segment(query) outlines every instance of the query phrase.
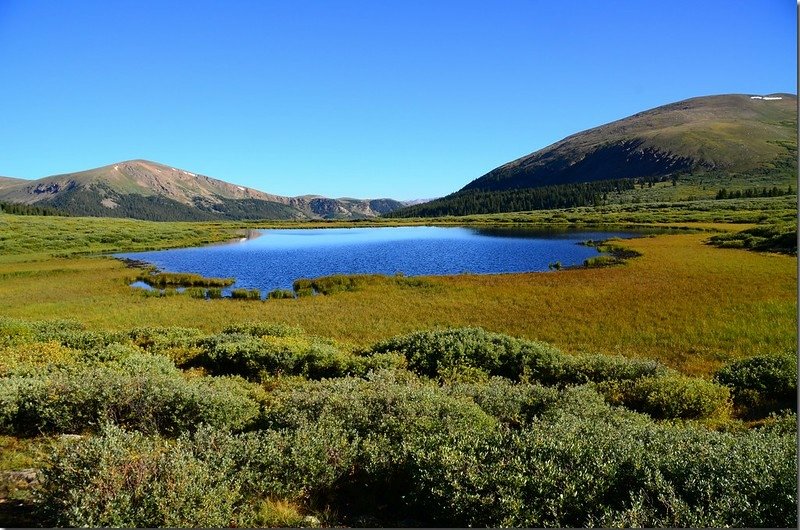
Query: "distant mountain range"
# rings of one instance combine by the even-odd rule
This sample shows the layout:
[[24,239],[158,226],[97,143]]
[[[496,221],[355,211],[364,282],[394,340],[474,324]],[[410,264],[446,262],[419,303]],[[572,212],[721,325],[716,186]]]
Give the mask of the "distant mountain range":
[[756,184],[793,183],[797,175],[797,96],[790,94],[755,96],[738,94],[698,97],[648,110],[620,120],[572,135],[554,144],[505,164],[474,180],[457,192],[440,199],[394,211],[391,216],[417,216],[456,215],[578,206],[594,203],[609,192],[630,189],[637,184],[652,183],[687,175],[752,176]]
[[347,198],[334,199],[313,195],[287,197],[271,194],[158,163],[144,160],[130,160],[94,169],[31,180],[0,177],[0,201],[50,207],[74,215],[112,217],[126,217],[151,220],[288,219],[348,219],[373,217],[393,211],[405,204],[391,199],[366,200]]
[[611,194],[626,193],[646,185],[658,187],[668,181],[689,183],[688,189],[702,189],[707,196],[717,191],[717,185],[752,185],[754,191],[782,185],[780,194],[797,187],[797,96],[788,93],[762,96],[736,94],[700,97],[669,104],[569,136],[556,143],[501,166],[467,184],[461,190],[440,199],[402,202],[390,199],[365,200],[346,198],[332,199],[314,195],[284,197],[233,184],[184,170],[145,160],[131,160],[95,169],[32,180],[0,177],[0,202],[20,203],[85,216],[124,217],[154,220],[286,219],[348,219],[387,216],[397,217],[459,215],[581,206],[601,203]]

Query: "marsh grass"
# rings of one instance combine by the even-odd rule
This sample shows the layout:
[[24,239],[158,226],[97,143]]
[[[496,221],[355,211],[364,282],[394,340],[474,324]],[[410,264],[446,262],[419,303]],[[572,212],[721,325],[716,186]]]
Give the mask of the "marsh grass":
[[316,294],[321,295],[333,295],[338,293],[359,291],[371,286],[390,285],[409,288],[433,288],[436,284],[423,277],[407,277],[400,273],[392,276],[377,274],[331,275],[312,279],[300,278],[293,283],[293,290],[298,297],[308,296]]
[[235,300],[261,300],[261,295],[259,289],[251,289],[239,288],[231,290],[231,298]]
[[295,289],[297,300],[274,300],[267,306],[220,298],[220,288],[209,288],[210,302],[185,296],[138,293],[129,287],[132,271],[116,260],[77,253],[132,250],[194,244],[230,237],[236,229],[262,227],[376,226],[428,224],[454,225],[550,223],[554,226],[592,226],[597,224],[679,226],[729,233],[755,227],[753,223],[796,218],[796,204],[788,197],[630,205],[429,220],[378,220],[301,223],[158,223],[113,219],[26,217],[0,214],[0,314],[37,319],[74,316],[94,329],[120,329],[134,325],[199,327],[214,332],[238,321],[262,318],[265,310],[272,319],[306,328],[313,333],[361,346],[398,334],[441,326],[479,326],[489,330],[550,342],[569,353],[603,353],[654,358],[690,374],[708,374],[728,360],[796,348],[797,290],[796,257],[717,248],[706,244],[708,231],[640,238],[613,244],[643,255],[620,266],[541,273],[410,278],[372,276],[354,281],[355,290],[343,290],[335,296],[302,296],[314,293],[311,280]]
[[202,245],[234,239],[245,230],[257,228],[316,228],[366,226],[473,225],[504,225],[537,224],[554,227],[615,225],[619,226],[686,225],[722,223],[762,223],[766,221],[796,222],[796,197],[786,197],[617,204],[605,206],[436,218],[388,219],[378,218],[354,220],[206,222],[153,222],[128,219],[34,216],[22,216],[0,213],[0,262],[30,261],[50,258]]
[[584,260],[584,267],[591,268],[595,268],[606,267],[620,264],[622,261],[614,256],[603,255],[599,256],[593,257]]
[[291,290],[281,289],[276,289],[269,292],[267,297],[270,299],[292,299],[295,297],[295,293]]
[[141,281],[153,287],[161,288],[170,287],[226,287],[231,285],[236,282],[234,278],[221,278],[205,277],[199,274],[187,273],[167,273],[163,272],[155,273],[145,272],[136,277],[137,281]]
[[[262,319],[266,310],[272,320],[301,326],[316,334],[363,346],[394,335],[441,326],[479,326],[489,330],[550,342],[570,353],[602,353],[650,357],[688,373],[707,374],[728,360],[790,349],[797,345],[796,257],[717,248],[704,244],[709,235],[698,233],[627,240],[620,244],[643,255],[621,266],[598,269],[577,269],[546,273],[428,277],[420,279],[431,287],[420,289],[399,285],[393,278],[376,280],[357,291],[271,302],[268,310],[262,304],[244,304],[228,299],[205,301],[184,296],[144,298],[128,286],[129,270],[116,260],[100,258],[54,259],[36,262],[0,264],[0,273],[13,274],[0,282],[3,315],[35,319],[74,317],[96,329],[129,327],[133,325],[198,327],[213,332],[239,321]],[[31,275],[13,275],[24,270]]]

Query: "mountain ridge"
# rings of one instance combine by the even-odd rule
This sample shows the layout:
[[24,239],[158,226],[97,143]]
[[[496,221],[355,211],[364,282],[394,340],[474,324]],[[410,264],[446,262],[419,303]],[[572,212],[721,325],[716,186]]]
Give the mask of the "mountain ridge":
[[796,181],[797,155],[797,95],[780,93],[771,95],[729,94],[695,97],[657,107],[570,135],[554,143],[502,165],[473,180],[454,193],[426,204],[407,207],[391,212],[391,216],[432,216],[555,208],[601,204],[610,193],[627,191],[646,184],[650,186],[670,180],[705,177],[700,190],[713,198],[713,193],[704,187],[715,180],[728,181],[732,177],[751,181],[755,184],[782,185]]
[[193,220],[270,218],[277,219],[364,218],[385,214],[403,205],[392,199],[334,199],[316,195],[289,197],[272,194],[160,163],[141,159],[132,159],[88,170],[54,175],[34,180],[0,178],[0,200],[17,203],[55,207],[74,215],[145,218],[151,220]]
[[[582,171],[576,165],[588,165],[607,154],[624,154],[628,163],[631,156],[638,157],[642,164],[655,166],[662,174],[691,169],[750,169],[780,149],[764,149],[764,145],[738,152],[735,148],[737,133],[754,134],[759,136],[750,140],[761,144],[769,139],[791,140],[797,128],[774,124],[761,130],[746,126],[754,121],[766,122],[789,109],[796,111],[797,95],[782,93],[769,95],[765,97],[780,97],[780,100],[764,100],[762,96],[730,94],[695,97],[664,105],[570,135],[557,142],[504,164],[469,183],[463,189],[493,189],[485,183],[512,178],[515,184],[506,183],[502,189],[531,187],[539,175],[538,169],[546,167],[549,173],[541,184],[553,184],[655,175],[655,171],[637,171],[637,164],[625,164],[625,168],[604,168],[608,172],[604,178],[591,178],[591,172]],[[567,173],[567,178],[557,179],[559,172]],[[565,167],[553,167],[553,162],[561,162]],[[587,154],[595,157],[586,161]],[[687,134],[693,142],[686,141]]]

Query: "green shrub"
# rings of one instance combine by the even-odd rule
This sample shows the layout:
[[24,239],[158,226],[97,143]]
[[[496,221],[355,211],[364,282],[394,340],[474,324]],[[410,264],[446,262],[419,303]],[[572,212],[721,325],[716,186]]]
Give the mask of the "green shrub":
[[708,241],[713,245],[725,248],[743,248],[757,251],[786,253],[796,255],[798,236],[796,222],[789,223],[774,223],[755,227],[738,232],[721,234],[712,236]]
[[35,332],[31,325],[27,322],[16,319],[4,317],[0,317],[0,346],[9,346],[36,341]]
[[[390,506],[395,510],[407,507],[403,499],[413,485],[412,453],[423,451],[440,436],[464,437],[472,433],[492,433],[498,424],[471,401],[449,396],[435,385],[389,372],[371,375],[367,380],[348,378],[325,380],[275,392],[273,405],[266,412],[267,425],[273,429],[304,433],[305,442],[293,437],[292,444],[314,446],[335,444],[336,450],[314,449],[322,456],[307,460],[321,462],[315,467],[298,469],[290,481],[298,481],[303,484],[310,497],[351,503],[357,498],[357,506],[350,505],[353,512],[374,512],[378,505]],[[329,433],[323,436],[317,430],[325,428]],[[319,477],[310,484],[306,476]],[[331,455],[341,455],[332,462]]]
[[[552,389],[532,389],[498,380],[488,383],[496,388],[460,386],[444,389],[396,374],[380,374],[367,381],[340,379],[305,385],[275,393],[276,402],[266,413],[271,426],[285,433],[307,428],[316,421],[341,426],[325,435],[341,447],[328,453],[349,455],[341,460],[343,467],[350,466],[351,474],[332,474],[304,487],[310,499],[318,487],[325,490],[324,500],[338,506],[357,492],[368,502],[350,509],[378,517],[396,517],[431,526],[726,526],[794,526],[796,465],[793,435],[771,431],[728,434],[681,426],[655,426],[643,416],[610,407],[592,388]],[[509,431],[495,425],[461,399],[468,395],[502,418],[517,418],[518,429]],[[538,408],[537,412],[520,414],[522,402]],[[297,470],[298,475],[281,480],[299,481],[312,472]],[[305,441],[293,437],[292,443],[302,446],[320,435]],[[509,387],[519,390],[516,396],[508,396]],[[379,491],[379,498],[371,498],[373,489]],[[272,467],[269,476],[279,475]]]
[[331,341],[303,335],[299,329],[279,325],[261,324],[247,324],[229,327],[225,333],[207,338],[201,343],[202,353],[193,362],[217,374],[235,374],[254,379],[266,374],[300,375],[314,379],[352,375],[364,375],[370,371],[382,368],[405,366],[405,358],[396,354],[361,356],[342,351]]
[[672,372],[657,361],[616,356],[594,355],[570,356],[545,343],[519,339],[500,334],[487,332],[479,328],[458,328],[435,331],[424,331],[389,339],[372,346],[371,352],[397,352],[407,357],[409,369],[418,374],[430,377],[453,377],[456,366],[464,376],[464,367],[469,367],[473,377],[478,377],[480,371],[489,376],[501,376],[513,380],[524,380],[549,385],[564,385],[665,375]]
[[752,527],[796,525],[796,463],[792,436],[749,432],[737,436],[692,428],[658,427],[651,424],[612,424],[561,414],[555,418],[538,421],[528,427],[487,439],[455,439],[415,454],[414,467],[420,470],[408,501],[429,515],[432,526],[608,527],[625,526],[664,527]]
[[763,430],[779,434],[794,436],[797,434],[798,416],[796,412],[784,410],[778,413],[770,413],[763,423],[761,427]]
[[105,347],[113,343],[125,343],[127,339],[124,333],[105,331],[86,331],[82,325],[76,322],[67,320],[58,320],[30,322],[13,319],[0,319],[0,346],[37,342],[57,342],[63,346],[80,350]]
[[84,328],[82,324],[69,320],[28,321],[6,317],[0,317],[0,347],[35,342],[46,342],[57,341],[61,343],[62,337],[83,332]]
[[[103,347],[88,349],[79,352],[76,357],[81,363],[119,363],[132,356],[141,356],[144,352],[139,348],[132,344],[123,344],[115,343]],[[176,370],[169,360],[163,359],[171,367],[171,371]]]
[[271,336],[274,337],[287,337],[304,335],[305,333],[301,328],[278,323],[256,322],[244,322],[246,323],[234,324],[224,328],[223,333],[228,334],[245,334],[257,337]]
[[797,396],[797,356],[793,353],[785,353],[781,355],[761,355],[735,361],[720,368],[714,376],[717,381],[731,388],[735,399],[744,400],[754,392],[759,396],[766,399],[783,400],[794,400]]
[[[204,428],[171,442],[106,427],[99,437],[86,438],[65,448],[46,466],[41,506],[50,508],[48,524],[101,526],[223,525],[249,526],[274,520],[275,504],[284,505],[294,525],[301,510],[333,508],[337,524],[351,526],[368,521],[376,525],[452,526],[593,527],[635,526],[654,527],[796,527],[796,432],[792,429],[767,427],[736,433],[721,433],[684,425],[655,424],[645,417],[610,406],[588,386],[560,390],[492,380],[484,384],[443,387],[403,372],[381,372],[366,379],[343,378],[278,387],[270,398],[262,429],[235,435]],[[503,416],[523,418],[509,430],[475,404],[473,399]],[[533,404],[537,413],[520,415],[519,402]]]
[[252,378],[258,376],[260,371],[273,372],[291,372],[294,366],[293,357],[290,347],[273,347],[262,339],[249,334],[230,332],[205,338],[200,345],[203,352],[196,358],[195,363],[208,369],[213,373],[236,374]]
[[559,400],[559,392],[552,388],[522,383],[514,383],[504,378],[494,377],[483,383],[457,383],[446,386],[442,389],[450,395],[470,398],[487,413],[505,424],[517,426],[531,422],[535,418],[556,405]]
[[209,446],[205,447],[185,437],[172,442],[146,437],[138,433],[128,433],[109,426],[102,429],[101,436],[88,438],[65,446],[52,456],[44,469],[40,503],[45,521],[52,526],[75,527],[227,527],[235,524],[244,501],[230,458],[220,457],[212,440]]
[[[659,377],[675,373],[657,361],[650,359],[631,358],[618,355],[607,355],[596,354],[590,355],[565,356],[556,373],[551,377],[562,384],[581,384],[592,382],[632,380],[644,377]],[[542,374],[542,379],[548,379]]]
[[103,422],[108,421],[139,430],[172,434],[194,430],[200,423],[241,430],[259,415],[259,388],[240,379],[203,377],[186,379],[166,357],[107,350],[104,359],[101,355],[91,359],[91,364],[77,364],[59,368],[47,367],[43,369],[22,371],[0,379],[0,395],[2,399],[0,418],[0,433],[26,435],[38,433],[78,433],[95,428]]
[[0,348],[0,376],[19,370],[25,366],[38,367],[49,365],[67,365],[76,362],[80,355],[78,351],[64,346],[55,341],[47,342],[31,342]]
[[631,409],[648,414],[657,419],[693,419],[725,417],[728,413],[730,393],[726,387],[710,381],[678,375],[672,375],[663,377],[648,377],[624,382],[617,385],[603,385],[599,387],[612,402],[618,402]]
[[128,332],[128,336],[135,345],[150,353],[164,355],[180,366],[189,361],[200,353],[199,343],[206,335],[198,329],[174,327],[138,327]]
[[423,331],[386,340],[374,345],[370,351],[375,353],[398,352],[406,357],[409,369],[418,374],[430,377],[437,377],[445,374],[447,370],[460,365],[472,367],[493,376],[500,376],[516,380],[520,378],[526,363],[534,363],[538,359],[560,358],[562,354],[546,344],[529,341],[524,341],[500,334],[487,332],[479,328],[459,328],[436,331]]

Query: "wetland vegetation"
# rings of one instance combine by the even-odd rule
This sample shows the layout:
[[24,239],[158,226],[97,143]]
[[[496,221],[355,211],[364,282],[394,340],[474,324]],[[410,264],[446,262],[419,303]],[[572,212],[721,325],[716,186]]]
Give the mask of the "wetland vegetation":
[[[175,223],[0,214],[0,432],[3,523],[69,526],[278,526],[385,525],[504,526],[796,526],[797,281],[795,197],[769,197],[600,207],[420,220],[288,222]],[[527,226],[542,222],[564,226],[671,227],[685,230],[610,243],[623,263],[536,273],[415,277],[372,275],[297,279],[291,291],[242,292],[243,301],[223,297],[214,280],[147,273],[109,257],[110,253],[227,241],[249,228],[406,225]],[[142,273],[166,291],[148,297],[127,287]]]

